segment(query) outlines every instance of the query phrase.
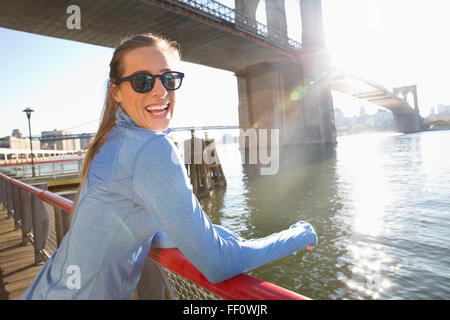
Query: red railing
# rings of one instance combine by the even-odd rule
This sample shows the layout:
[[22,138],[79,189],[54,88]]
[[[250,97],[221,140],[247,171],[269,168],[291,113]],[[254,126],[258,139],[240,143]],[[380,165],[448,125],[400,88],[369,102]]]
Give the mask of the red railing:
[[44,160],[38,161],[34,161],[33,163],[30,161],[25,162],[9,163],[0,164],[0,167],[17,166],[26,165],[30,165],[34,164],[34,165],[50,163],[65,162],[70,162],[79,161],[84,159],[84,157],[82,158],[78,158],[62,159]]
[[[243,273],[234,277],[215,284],[208,281],[204,275],[176,248],[168,249],[158,249],[152,248],[149,253],[148,256],[166,268],[205,289],[224,299],[235,300],[310,300],[309,298],[273,284]],[[72,205],[72,201],[51,192],[42,190],[10,177],[0,172],[0,177],[10,183],[34,195],[43,201],[47,202],[67,212],[71,212]]]
[[235,300],[309,300],[309,298],[273,284],[243,273],[234,277],[215,284],[209,282],[203,274],[177,249],[156,249],[152,248],[149,253],[149,256],[163,266],[187,279],[192,282],[224,299]]

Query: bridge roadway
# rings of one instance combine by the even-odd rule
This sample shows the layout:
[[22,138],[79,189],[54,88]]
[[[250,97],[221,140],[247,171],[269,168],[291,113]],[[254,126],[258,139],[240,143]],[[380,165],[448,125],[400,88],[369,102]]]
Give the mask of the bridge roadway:
[[413,113],[415,112],[414,108],[409,105],[409,103],[375,82],[366,80],[347,72],[338,72],[336,71],[331,82],[332,84],[331,89],[337,91],[353,96],[355,98],[365,100],[372,103],[390,110],[394,113]]
[[70,16],[66,11],[72,1],[50,0],[40,1],[38,6],[34,0],[16,0],[14,1],[2,1],[0,5],[0,26],[6,28],[113,48],[118,46],[121,38],[127,34],[146,32],[160,33],[179,43],[183,60],[189,62],[235,72],[245,69],[246,66],[269,61],[276,62],[293,56],[302,45],[289,38],[281,36],[279,31],[257,22],[251,17],[247,17],[241,12],[243,23],[235,23],[238,16],[233,9],[214,1],[188,0],[113,0],[79,0],[75,3],[81,8],[81,30],[69,30],[65,20]]
[[[418,107],[416,86],[410,86],[398,88],[394,88],[392,92],[381,85],[371,81],[363,79],[353,74],[339,70],[333,69],[330,73],[330,77],[331,89],[340,92],[350,95],[354,98],[364,100],[392,111],[396,125],[399,131],[407,133],[419,131],[422,127],[423,120],[420,115]],[[410,92],[414,98],[414,107],[409,104],[406,97]]]

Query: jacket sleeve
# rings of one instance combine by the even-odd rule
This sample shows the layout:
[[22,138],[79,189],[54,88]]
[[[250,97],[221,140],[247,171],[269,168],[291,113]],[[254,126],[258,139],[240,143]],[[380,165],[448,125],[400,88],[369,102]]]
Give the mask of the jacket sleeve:
[[[176,245],[172,242],[162,228],[155,233],[155,234],[152,241],[152,247],[157,248],[176,248]],[[218,234],[222,237],[225,238],[230,238],[228,237],[234,238],[238,240],[243,240],[241,237],[230,230],[222,226],[213,224],[213,227]]]
[[145,207],[149,213],[155,217],[169,239],[210,282],[215,283],[225,280],[241,273],[286,256],[311,244],[317,245],[317,236],[313,228],[309,223],[302,221],[298,222],[285,230],[263,238],[246,240],[229,231],[229,236],[224,232],[220,232],[215,228],[202,208],[193,192],[183,161],[173,144],[165,136],[161,135],[147,143],[137,154],[132,181],[132,192],[134,200],[140,205]]

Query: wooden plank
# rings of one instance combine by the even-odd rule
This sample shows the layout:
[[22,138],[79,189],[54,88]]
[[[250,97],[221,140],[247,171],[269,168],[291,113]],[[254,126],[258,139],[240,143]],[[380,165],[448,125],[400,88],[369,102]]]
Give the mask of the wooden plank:
[[26,245],[22,245],[22,234],[20,229],[14,231],[14,218],[7,219],[7,212],[4,208],[0,210],[0,300],[15,299],[19,299],[34,279],[44,264],[35,265],[34,249],[31,244]]

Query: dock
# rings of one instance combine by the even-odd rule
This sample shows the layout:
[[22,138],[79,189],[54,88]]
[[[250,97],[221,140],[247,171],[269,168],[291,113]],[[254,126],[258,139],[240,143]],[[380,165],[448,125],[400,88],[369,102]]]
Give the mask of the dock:
[[8,217],[7,210],[0,203],[0,300],[18,300],[31,283],[43,265],[36,265],[33,244],[22,245],[22,234],[21,229],[15,229],[13,217]]

